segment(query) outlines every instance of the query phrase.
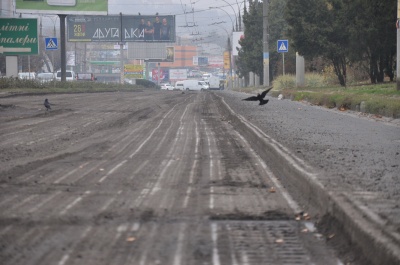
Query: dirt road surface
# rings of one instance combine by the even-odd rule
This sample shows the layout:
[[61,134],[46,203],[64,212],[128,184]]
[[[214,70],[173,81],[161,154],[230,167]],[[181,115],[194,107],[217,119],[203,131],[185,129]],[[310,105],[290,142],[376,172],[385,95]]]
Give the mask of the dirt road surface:
[[[341,264],[326,243],[326,236],[319,233],[307,214],[295,217],[303,209],[290,195],[270,169],[269,161],[262,159],[219,109],[218,99],[211,93],[154,92],[35,95],[0,98],[0,260],[3,265],[55,264],[59,265],[80,264],[274,264]],[[47,96],[53,109],[47,112],[42,104]]]

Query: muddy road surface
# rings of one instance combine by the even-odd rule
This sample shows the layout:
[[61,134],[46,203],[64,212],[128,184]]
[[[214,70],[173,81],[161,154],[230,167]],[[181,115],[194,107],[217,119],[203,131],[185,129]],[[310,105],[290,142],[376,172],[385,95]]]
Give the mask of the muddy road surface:
[[[269,167],[269,162],[260,158],[247,141],[221,113],[214,97],[209,93],[149,92],[19,96],[0,99],[0,261],[5,265],[54,264],[58,265],[81,264],[214,264],[341,264],[325,243],[325,237],[318,233],[308,215],[296,216],[302,209],[280,183]],[[52,109],[46,112],[43,103],[45,98],[49,99]]]

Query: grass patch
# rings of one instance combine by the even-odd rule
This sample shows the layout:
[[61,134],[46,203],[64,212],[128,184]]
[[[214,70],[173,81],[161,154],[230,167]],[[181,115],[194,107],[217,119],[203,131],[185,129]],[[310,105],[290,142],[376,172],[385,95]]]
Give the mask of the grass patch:
[[[274,88],[269,95],[276,96],[281,94],[287,99],[291,99],[297,101],[306,101],[312,104],[329,108],[347,109],[394,118],[400,118],[400,91],[396,90],[396,83],[389,83],[365,85],[356,85],[344,87],[327,84],[322,76],[315,74],[307,74],[305,78],[306,83],[306,87],[295,87],[295,76],[291,75],[287,75],[277,78],[273,83]],[[246,92],[251,93],[259,93],[260,87],[254,88],[246,88]],[[238,90],[245,92],[243,88],[233,90]]]
[[36,80],[29,80],[21,79],[10,77],[2,77],[0,80],[0,92],[19,93],[81,93],[94,92],[131,91],[147,89],[160,89],[157,85],[152,82],[145,80],[137,80],[137,85],[125,84],[111,83],[87,82],[83,82],[78,81],[74,82],[66,82],[54,81],[43,83]]

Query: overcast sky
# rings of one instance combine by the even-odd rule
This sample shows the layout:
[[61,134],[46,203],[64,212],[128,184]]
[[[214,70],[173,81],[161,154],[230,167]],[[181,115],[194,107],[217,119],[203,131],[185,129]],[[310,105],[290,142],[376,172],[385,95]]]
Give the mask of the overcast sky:
[[[244,0],[134,0],[109,0],[109,14],[118,14],[135,15],[139,13],[143,15],[152,15],[158,13],[161,15],[176,15],[177,35],[194,34],[206,35],[213,31],[216,31],[223,35],[232,30],[232,24],[236,25],[236,17],[238,17],[238,10],[241,9],[241,15],[243,15]],[[184,27],[194,25],[198,27]],[[210,7],[218,7],[211,10]]]

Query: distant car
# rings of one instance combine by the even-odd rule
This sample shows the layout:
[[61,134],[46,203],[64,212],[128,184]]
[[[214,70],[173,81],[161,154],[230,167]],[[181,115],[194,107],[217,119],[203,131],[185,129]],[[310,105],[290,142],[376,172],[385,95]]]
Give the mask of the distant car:
[[[192,90],[199,91],[208,90],[209,88],[209,87],[206,82],[199,80],[183,80],[185,81],[180,81],[176,83],[177,87],[179,83],[179,85],[181,90],[185,90],[187,91]],[[183,89],[181,85],[181,84],[183,84]]]
[[[74,71],[72,71],[66,70],[66,81],[76,81],[76,77]],[[61,81],[61,71],[59,71],[61,70],[57,71],[56,76],[57,81]]]
[[129,84],[133,85],[137,83],[134,82],[136,81],[131,79],[125,78],[124,81],[125,84]]
[[39,73],[37,76],[37,78],[40,82],[44,83],[49,82],[55,80],[56,77],[54,73],[46,72],[42,73]]
[[96,81],[97,79],[94,75],[93,73],[77,73],[76,76],[76,80],[79,81]]
[[21,79],[27,79],[32,80],[36,79],[36,73],[34,72],[21,72],[19,73],[18,74],[18,78]]
[[170,84],[162,84],[161,87],[162,90],[173,90],[176,88]]

